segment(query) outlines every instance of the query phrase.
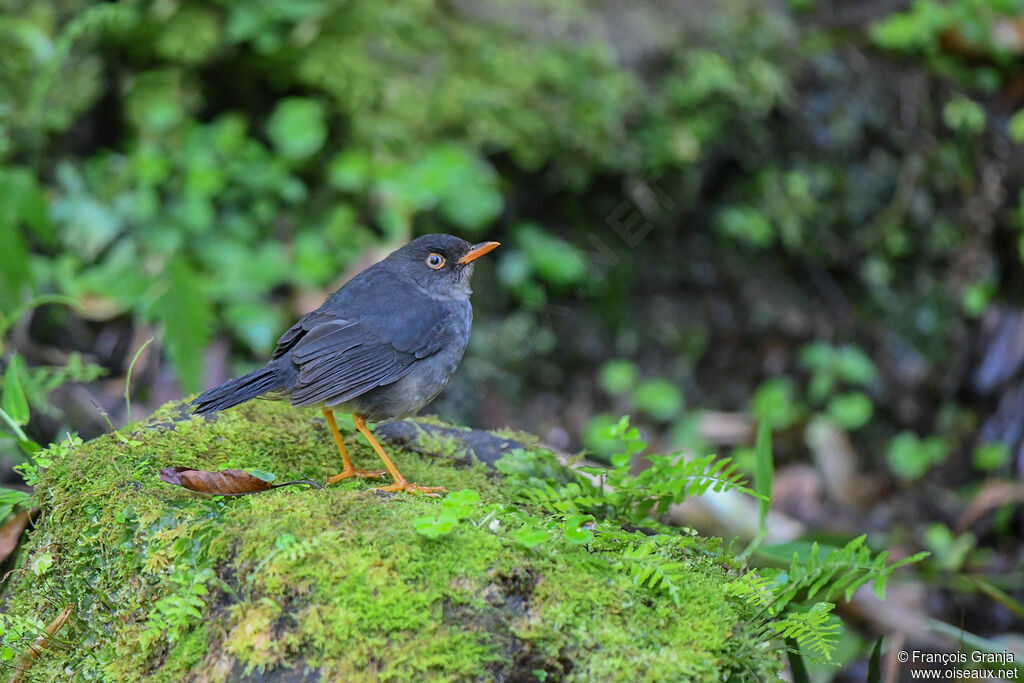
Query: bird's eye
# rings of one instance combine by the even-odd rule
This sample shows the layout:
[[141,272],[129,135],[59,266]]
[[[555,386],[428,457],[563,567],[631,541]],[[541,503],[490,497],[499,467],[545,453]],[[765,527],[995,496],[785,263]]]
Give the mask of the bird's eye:
[[439,269],[445,264],[446,260],[444,257],[437,253],[432,253],[426,258],[426,263],[430,268],[435,269]]

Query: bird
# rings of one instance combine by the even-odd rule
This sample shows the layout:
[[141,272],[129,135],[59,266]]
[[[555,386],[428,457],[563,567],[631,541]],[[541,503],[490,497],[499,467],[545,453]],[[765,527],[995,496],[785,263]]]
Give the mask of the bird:
[[[477,259],[500,245],[493,240],[474,244],[449,234],[431,234],[415,238],[340,286],[320,307],[302,317],[279,338],[269,361],[261,368],[203,392],[192,401],[193,412],[200,415],[224,410],[258,397],[289,402],[294,407],[319,406],[342,459],[342,472],[327,478],[328,485],[351,477],[370,478],[390,474],[393,483],[371,490],[391,492],[400,491],[438,497],[443,487],[422,486],[405,479],[365,423],[383,423],[413,415],[439,395],[459,365],[468,343],[472,318],[470,279]],[[365,437],[387,470],[363,470],[353,467],[335,421],[334,410],[351,414],[356,429]]]

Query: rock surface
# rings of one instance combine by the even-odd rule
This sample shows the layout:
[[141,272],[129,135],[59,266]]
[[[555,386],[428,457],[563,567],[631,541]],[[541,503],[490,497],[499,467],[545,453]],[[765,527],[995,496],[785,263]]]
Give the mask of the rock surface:
[[[633,580],[617,563],[616,548],[600,539],[576,543],[557,533],[532,547],[516,536],[517,524],[554,528],[552,518],[515,500],[498,473],[468,455],[490,462],[522,443],[500,435],[405,423],[383,427],[398,467],[411,481],[473,492],[453,528],[433,539],[416,529],[444,519],[445,501],[372,492],[364,480],[322,488],[291,486],[242,497],[210,497],[160,482],[158,470],[176,465],[210,470],[233,468],[274,474],[276,481],[323,478],[339,469],[339,460],[323,420],[281,404],[255,401],[207,420],[189,415],[180,404],[169,404],[134,432],[56,445],[42,455],[36,494],[42,512],[0,594],[7,629],[3,642],[22,651],[67,604],[73,615],[44,649],[26,679],[199,680],[719,680],[734,675],[760,680],[778,669],[777,653],[756,642],[742,627],[746,608],[726,593],[732,566],[717,541],[688,537],[678,556],[684,567],[675,602]],[[357,467],[377,467],[372,452],[353,430],[344,434]]]

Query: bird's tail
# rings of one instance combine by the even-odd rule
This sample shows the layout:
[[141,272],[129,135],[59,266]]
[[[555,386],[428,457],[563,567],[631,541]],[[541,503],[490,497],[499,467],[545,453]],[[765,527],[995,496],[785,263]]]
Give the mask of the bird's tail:
[[218,411],[235,406],[244,402],[280,388],[274,369],[269,367],[264,367],[241,377],[230,380],[201,394],[192,401],[195,413],[202,414]]

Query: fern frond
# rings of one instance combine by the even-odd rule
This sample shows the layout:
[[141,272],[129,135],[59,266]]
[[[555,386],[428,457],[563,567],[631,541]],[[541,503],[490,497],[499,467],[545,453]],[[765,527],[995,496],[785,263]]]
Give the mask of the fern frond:
[[775,580],[754,570],[750,570],[741,577],[726,584],[726,593],[732,596],[736,597],[757,608],[768,608],[775,602],[776,596],[775,592],[776,586]]
[[643,587],[668,595],[676,606],[681,604],[680,586],[685,577],[684,570],[686,564],[665,554],[663,549],[653,537],[623,550],[615,563],[616,567],[625,571],[636,586]]
[[[795,552],[788,568],[777,575],[785,580],[777,584],[772,577],[751,571],[727,585],[727,592],[743,599],[757,611],[751,620],[755,629],[765,639],[783,638],[797,643],[800,653],[820,661],[829,661],[838,638],[839,624],[830,614],[834,599],[840,595],[847,601],[860,586],[872,582],[881,599],[886,582],[896,569],[922,559],[928,553],[921,553],[887,565],[889,553],[883,552],[873,555],[866,543],[866,536],[859,536],[840,548],[823,548],[816,543],[803,555]],[[815,603],[809,610],[795,606],[799,603]]]
[[832,614],[835,604],[826,602],[818,602],[805,611],[795,611],[770,623],[772,629],[779,638],[796,640],[801,654],[819,660],[830,662],[841,632],[841,626]]

